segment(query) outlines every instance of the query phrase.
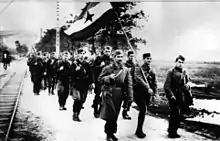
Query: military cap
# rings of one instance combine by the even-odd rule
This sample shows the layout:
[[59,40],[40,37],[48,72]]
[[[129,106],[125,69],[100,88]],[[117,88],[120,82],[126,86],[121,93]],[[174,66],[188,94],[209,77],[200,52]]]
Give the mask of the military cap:
[[115,50],[114,56],[123,55],[124,54],[122,50],[118,49],[119,50]]
[[112,50],[112,47],[108,45],[107,45],[103,47],[105,48],[103,49]]
[[42,54],[40,51],[38,52],[37,53],[38,56]]
[[81,48],[76,51],[79,53],[85,53],[85,50]]
[[128,51],[127,56],[131,55],[129,54],[134,54],[134,52],[132,51]]
[[184,57],[181,55],[179,55],[176,59],[175,61],[177,62],[179,59],[183,61],[185,61],[185,57]]
[[45,52],[44,51],[43,56],[47,56],[47,53]]
[[64,51],[63,54],[68,55],[70,53],[68,51]]
[[147,58],[151,58],[151,53],[144,53],[143,55],[143,59]]

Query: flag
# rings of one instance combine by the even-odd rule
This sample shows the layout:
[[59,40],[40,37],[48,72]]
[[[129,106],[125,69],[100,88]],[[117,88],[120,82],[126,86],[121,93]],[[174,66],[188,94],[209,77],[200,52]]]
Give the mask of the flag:
[[[65,33],[70,36],[71,39],[80,39],[88,37],[96,32],[105,25],[108,20],[113,16],[113,10],[111,4],[108,2],[87,2],[85,7],[80,10],[82,10],[80,14],[74,18],[73,22],[67,30],[65,30]],[[85,35],[86,34],[88,35]]]

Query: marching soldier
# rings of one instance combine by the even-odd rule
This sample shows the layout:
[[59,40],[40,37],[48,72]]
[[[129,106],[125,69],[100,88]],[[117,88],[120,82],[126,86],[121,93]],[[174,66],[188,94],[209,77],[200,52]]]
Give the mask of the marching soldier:
[[54,53],[51,53],[51,55],[49,59],[47,61],[47,65],[46,65],[47,67],[46,72],[47,70],[46,74],[47,76],[48,90],[49,96],[50,94],[54,95],[54,89],[56,82],[56,65],[57,59],[55,57]]
[[41,55],[38,51],[37,56],[38,57],[34,57],[33,60],[29,60],[28,64],[30,68],[32,81],[33,83],[33,91],[35,95],[39,95],[39,94],[41,87],[41,82],[43,78],[44,69],[43,62],[41,56]]
[[43,67],[44,67],[43,80],[42,79],[43,83],[42,89],[43,87],[44,91],[46,89],[48,84],[47,83],[47,74],[46,76],[47,72],[47,68],[48,54],[46,53],[44,53],[42,57]]
[[36,60],[36,55],[34,54],[32,54],[28,57],[27,64],[29,66],[29,70],[32,83],[33,81],[33,65]]
[[[143,126],[145,118],[146,108],[146,106],[149,106],[150,99],[153,94],[157,93],[157,84],[155,71],[152,68],[150,64],[151,64],[151,59],[152,61],[151,54],[149,53],[144,53],[143,56],[144,63],[141,67],[141,69],[138,67],[134,67],[133,69],[135,70],[131,70],[131,73],[135,73],[132,76],[134,77],[133,81],[134,85],[134,99],[139,109],[138,121],[137,128],[135,134],[138,138],[143,138],[147,135],[143,132]],[[141,71],[142,68],[144,74],[146,77],[147,81],[145,81]]]
[[124,93],[127,93],[130,101],[134,100],[133,99],[133,94],[132,81],[131,77],[130,72],[126,67],[124,67],[122,62],[123,58],[123,54],[122,50],[116,50],[115,52],[114,59],[114,63],[109,65],[104,68],[103,69],[99,77],[99,80],[102,85],[102,104],[101,108],[100,117],[101,118],[106,121],[105,128],[105,132],[107,135],[107,141],[115,141],[119,140],[115,137],[114,133],[118,132],[117,131],[117,121],[121,106],[124,95]]
[[95,87],[94,91],[95,95],[92,106],[93,109],[94,107],[94,116],[97,118],[99,116],[101,100],[101,95],[100,97],[101,91],[101,85],[98,80],[99,75],[104,67],[108,65],[113,62],[111,55],[112,49],[112,47],[110,46],[105,46],[104,48],[103,55],[101,56],[97,56],[97,57],[94,62],[93,65],[93,71],[94,75]]
[[173,138],[178,138],[181,136],[177,133],[178,127],[179,129],[181,119],[185,118],[182,116],[185,114],[189,114],[190,110],[188,106],[193,104],[192,97],[190,89],[190,86],[188,85],[189,79],[189,77],[186,71],[183,67],[183,66],[185,59],[182,55],[180,55],[176,58],[175,63],[176,63],[174,68],[170,69],[167,73],[167,76],[164,85],[164,90],[167,96],[169,102],[170,112],[169,120],[168,133],[168,137]]
[[[123,109],[122,116],[125,120],[126,119],[130,120],[131,118],[128,114],[127,112],[130,110],[131,103],[132,105],[131,101],[128,101],[128,97],[127,94],[124,98],[123,107],[122,105]],[[128,59],[125,64],[126,67],[130,69],[128,70],[131,70],[131,68],[135,67],[134,58],[134,52],[132,51],[128,51],[127,58],[128,56]]]
[[74,90],[73,93],[74,98],[73,111],[73,120],[76,121],[80,122],[81,121],[79,117],[79,115],[84,103],[86,100],[88,92],[90,86],[93,87],[93,78],[91,66],[84,60],[85,50],[81,49],[80,49],[76,52],[78,52],[78,59],[75,59],[77,60],[73,62],[72,67],[72,73],[71,77],[72,79],[72,83],[71,81]]
[[69,90],[70,76],[71,69],[70,66],[71,68],[69,61],[67,60],[68,56],[68,54],[66,51],[62,56],[61,60],[58,60],[56,65],[57,71],[57,81],[58,79],[57,88],[58,98],[59,106],[60,106],[59,110],[66,110],[65,104],[69,94]]

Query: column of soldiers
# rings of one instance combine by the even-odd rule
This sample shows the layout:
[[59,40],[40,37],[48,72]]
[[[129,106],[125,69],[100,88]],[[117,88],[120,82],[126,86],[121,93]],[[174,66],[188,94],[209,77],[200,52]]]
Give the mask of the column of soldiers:
[[[72,56],[67,52],[62,53],[59,58],[55,57],[54,53],[44,59],[40,53],[32,56],[28,59],[28,64],[31,74],[31,79],[33,83],[33,91],[35,95],[39,95],[40,89],[43,89],[41,85],[42,80],[45,79],[45,86],[47,86],[49,95],[54,95],[54,89],[57,85],[57,91],[59,107],[59,110],[66,110],[66,102],[68,95],[72,95],[74,100],[73,105],[73,115],[72,117],[73,121],[80,122],[80,111],[84,108],[83,104],[86,102],[88,90],[94,88],[94,92],[95,94],[92,106],[94,117],[98,118],[98,117],[106,121],[104,129],[107,136],[107,141],[118,141],[114,134],[117,130],[117,120],[122,106],[123,108],[122,115],[123,119],[132,120],[128,113],[133,101],[137,104],[139,110],[137,127],[135,133],[138,138],[144,138],[146,135],[143,130],[143,126],[145,119],[145,115],[150,102],[151,97],[157,94],[157,85],[156,74],[151,65],[152,58],[150,53],[143,53],[143,63],[140,67],[134,60],[135,54],[133,51],[128,51],[127,56],[127,62],[123,63],[124,52],[121,50],[116,50],[113,52],[111,46],[105,46],[101,55],[97,56],[93,62],[94,63],[89,63],[88,59],[85,55],[85,50],[81,48],[77,50],[77,56]],[[192,99],[188,83],[189,81],[189,77],[182,65],[186,59],[182,56],[178,56],[176,59],[176,66],[168,71],[164,86],[164,90],[169,101],[170,111],[168,133],[169,138],[175,138],[180,137],[177,133],[180,122],[183,117],[182,115],[190,113],[189,107],[192,103]]]

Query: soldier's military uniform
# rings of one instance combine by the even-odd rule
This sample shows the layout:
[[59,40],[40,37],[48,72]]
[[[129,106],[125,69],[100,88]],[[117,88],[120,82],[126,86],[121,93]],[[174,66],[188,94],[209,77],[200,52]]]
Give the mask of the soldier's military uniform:
[[[147,81],[145,81],[140,68],[138,66],[134,67],[131,71],[133,77],[134,89],[134,99],[139,109],[138,122],[136,132],[137,137],[142,138],[143,138],[147,135],[144,133],[143,132],[143,126],[145,118],[146,108],[149,104],[152,93],[149,93],[150,88],[155,94],[157,91],[157,84],[155,71],[153,70],[149,64],[145,63],[141,66],[141,67],[145,76],[146,76]],[[143,54],[143,59],[150,57],[151,57],[151,54],[149,53],[145,53],[147,54]]]
[[27,62],[28,67],[29,65],[29,70],[32,83],[33,81],[33,65],[37,58],[36,59],[36,55],[33,54],[29,56]]
[[29,65],[31,68],[31,76],[33,84],[33,90],[34,94],[39,95],[39,94],[41,87],[41,82],[43,78],[44,69],[42,61],[43,60],[39,57],[38,57],[34,59],[30,62],[29,61]]
[[[114,63],[109,65],[104,68],[103,69],[99,77],[99,80],[102,85],[102,104],[101,108],[100,117],[101,118],[106,121],[105,128],[105,132],[107,135],[107,140],[110,140],[117,141],[117,139],[114,135],[115,132],[116,134],[117,128],[117,121],[121,106],[123,98],[125,93],[127,93],[130,100],[131,102],[133,99],[133,90],[131,77],[130,72],[127,68],[122,65],[120,66],[116,64],[116,62],[114,62]],[[115,56],[122,54],[122,51],[116,51],[116,55]]]
[[[81,60],[77,59],[77,60],[73,62],[72,67],[72,72],[71,76],[73,89],[79,92],[79,97],[75,99],[74,98],[73,111],[73,120],[76,121],[82,121],[79,119],[79,115],[84,103],[86,100],[88,92],[89,87],[93,82],[92,68],[91,68],[90,64],[83,60]],[[85,51],[79,48],[78,53],[82,53]]]
[[48,87],[48,92],[50,96],[50,94],[54,95],[54,89],[56,82],[56,78],[57,74],[56,71],[56,67],[57,59],[56,59],[53,57],[47,60],[46,68],[47,66],[46,72]]
[[66,110],[65,103],[66,105],[66,101],[68,97],[69,91],[69,87],[71,71],[71,66],[68,60],[66,59],[61,59],[63,60],[58,60],[56,64],[57,72],[57,78],[58,82],[57,84],[58,98],[59,102],[60,110]]
[[[128,95],[126,94],[124,98],[123,105],[122,104],[123,110],[122,115],[124,119],[131,119],[131,118],[128,114],[127,112],[130,110],[130,107],[132,103],[133,102],[129,101]],[[133,61],[129,60],[127,60],[125,64],[125,68],[126,67],[131,71],[132,68],[135,67],[135,63]]]
[[[98,80],[98,78],[103,68],[108,65],[112,63],[113,61],[111,57],[112,56],[103,55],[101,56],[97,56],[97,57],[94,62],[93,65],[93,71],[94,77],[95,87],[94,91],[95,95],[92,106],[94,109],[94,116],[97,117],[99,116],[100,109],[101,99],[101,95],[100,97],[101,91],[101,85]],[[103,63],[104,65],[101,64]]]
[[[164,85],[164,90],[167,96],[169,103],[170,110],[169,125],[168,129],[169,137],[173,138],[180,137],[177,133],[177,131],[180,125],[180,122],[183,118],[183,114],[187,114],[190,112],[189,105],[193,105],[192,100],[190,89],[190,88],[187,84],[189,81],[189,77],[185,69],[177,67],[174,67],[167,72],[167,76]],[[182,58],[181,55],[179,59],[184,61],[184,58]]]
[[43,74],[43,81],[42,79],[44,86],[43,84],[42,89],[46,90],[45,89],[47,88],[48,84],[47,85],[48,80],[47,82],[48,79],[47,74],[47,65],[48,57],[47,59],[46,55],[45,53],[42,60],[43,60],[44,73]]

